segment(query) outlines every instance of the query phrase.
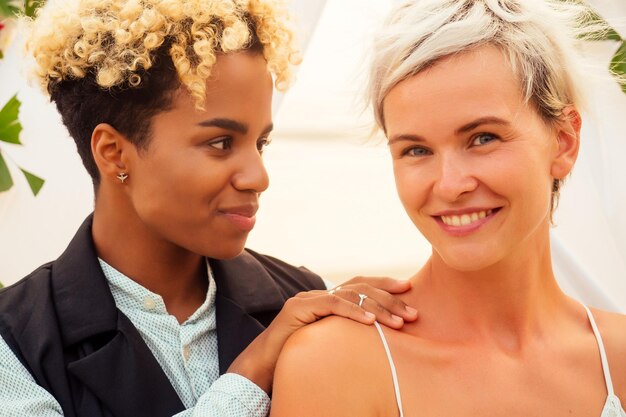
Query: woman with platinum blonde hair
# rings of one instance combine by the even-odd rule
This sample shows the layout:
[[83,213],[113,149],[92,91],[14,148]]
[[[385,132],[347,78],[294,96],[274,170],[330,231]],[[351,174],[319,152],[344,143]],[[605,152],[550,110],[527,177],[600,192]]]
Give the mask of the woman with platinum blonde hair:
[[579,148],[585,65],[576,48],[581,35],[592,35],[607,29],[590,21],[591,12],[579,2],[516,0],[419,0],[396,7],[375,40],[369,94],[377,122],[388,140],[399,197],[414,224],[432,245],[432,257],[411,279],[413,289],[401,297],[405,302],[420,306],[420,319],[399,330],[363,326],[338,318],[328,318],[293,334],[279,357],[274,386],[273,416],[514,416],[573,416],[626,417],[619,398],[626,399],[626,316],[589,308],[564,294],[555,280],[551,263],[549,231],[561,184],[574,167]]
[[[42,266],[17,283],[0,291],[0,415],[27,417],[167,417],[202,416],[263,417],[268,414],[274,367],[284,343],[293,331],[324,316],[337,313],[371,325],[376,319],[393,327],[415,319],[417,314],[387,292],[404,292],[410,284],[387,279],[354,279],[329,293],[319,275],[244,248],[254,224],[260,196],[270,184],[262,156],[272,129],[272,87],[285,88],[297,56],[282,2],[270,0],[61,0],[47,3],[29,27],[28,49],[37,63],[36,78],[54,102],[95,187],[95,207],[59,259]],[[359,293],[370,295],[367,304],[357,306]]]

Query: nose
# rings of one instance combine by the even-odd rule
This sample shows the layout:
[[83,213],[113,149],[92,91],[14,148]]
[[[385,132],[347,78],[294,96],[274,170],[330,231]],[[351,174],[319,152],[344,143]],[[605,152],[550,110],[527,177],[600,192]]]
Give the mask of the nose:
[[477,188],[479,183],[477,179],[473,174],[470,164],[459,156],[447,155],[441,157],[439,164],[438,177],[435,182],[434,187],[434,193],[442,200],[448,202],[454,202],[464,195],[473,191]]
[[255,149],[246,154],[239,162],[239,166],[232,179],[233,186],[240,191],[249,191],[257,193],[261,193],[267,189],[269,185],[269,177],[263,162],[262,155]]

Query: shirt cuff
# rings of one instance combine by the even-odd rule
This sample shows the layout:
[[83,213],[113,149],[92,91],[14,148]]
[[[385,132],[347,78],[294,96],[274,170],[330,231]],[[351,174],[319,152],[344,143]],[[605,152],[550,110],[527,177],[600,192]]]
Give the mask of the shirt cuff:
[[232,373],[226,373],[216,380],[207,391],[211,397],[221,397],[228,406],[231,415],[244,416],[264,417],[269,414],[270,406],[270,398],[268,394],[250,380],[238,374]]

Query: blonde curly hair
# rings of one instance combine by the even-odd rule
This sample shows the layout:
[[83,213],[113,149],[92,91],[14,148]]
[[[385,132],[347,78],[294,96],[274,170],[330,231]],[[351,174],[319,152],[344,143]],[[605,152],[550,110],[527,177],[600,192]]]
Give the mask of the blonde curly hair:
[[193,98],[198,109],[202,111],[205,98],[205,83],[219,54],[244,50],[256,43],[260,45],[269,70],[274,76],[276,89],[283,90],[287,88],[291,79],[291,66],[299,62],[299,54],[293,45],[293,33],[287,25],[288,17],[284,6],[276,0],[68,0],[52,2],[41,9],[36,19],[26,23],[30,31],[26,47],[36,60],[35,75],[42,87],[51,94],[57,84],[90,76],[102,89],[138,87],[155,62],[159,48],[166,47],[181,84],[185,86]]

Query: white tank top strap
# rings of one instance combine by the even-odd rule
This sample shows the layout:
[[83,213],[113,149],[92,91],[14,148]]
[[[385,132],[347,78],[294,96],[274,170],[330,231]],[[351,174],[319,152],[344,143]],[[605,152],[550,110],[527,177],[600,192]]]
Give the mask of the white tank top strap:
[[401,396],[399,386],[396,369],[391,354],[386,338],[382,329],[378,322],[374,322],[374,324],[377,329],[380,336],[387,356],[391,371],[393,382],[396,400],[399,412],[399,417],[404,417],[403,412]]
[[611,377],[607,358],[606,353],[601,335],[597,327],[595,320],[591,311],[587,306],[583,304],[583,306],[587,313],[588,318],[596,338],[600,353],[601,361],[606,384],[607,390],[609,396],[614,396],[614,390]]

